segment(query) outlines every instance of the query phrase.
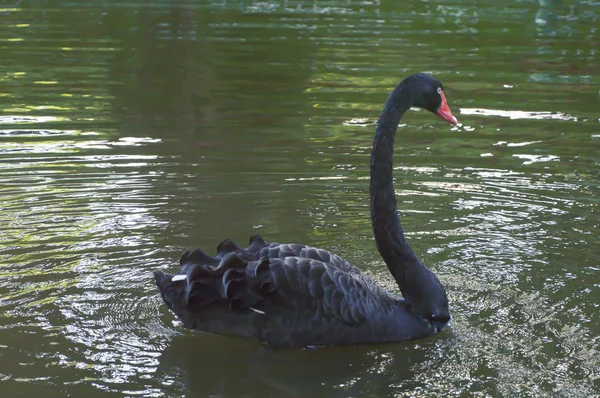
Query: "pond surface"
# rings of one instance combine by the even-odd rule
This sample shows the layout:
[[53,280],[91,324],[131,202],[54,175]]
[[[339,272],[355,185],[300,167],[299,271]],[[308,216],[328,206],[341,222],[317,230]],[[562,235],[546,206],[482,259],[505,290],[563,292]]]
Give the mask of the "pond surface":
[[[0,14],[0,361],[0,396],[260,397],[307,396],[354,397],[423,396],[589,396],[600,393],[600,3],[596,1],[453,1],[427,2],[313,1],[219,1],[213,3],[184,1],[124,2],[4,2]],[[431,72],[443,82],[449,104],[461,124],[455,128],[424,111],[408,111],[399,129],[394,162],[396,191],[403,224],[413,249],[438,275],[448,290],[454,320],[450,328],[432,338],[392,345],[275,351],[247,342],[185,330],[161,301],[151,274],[156,268],[175,270],[182,251],[199,246],[214,254],[217,243],[228,237],[243,245],[256,232],[271,241],[303,243],[331,250],[357,265],[388,289],[399,292],[374,246],[368,211],[368,164],[375,122],[388,94],[401,79],[414,72]]]

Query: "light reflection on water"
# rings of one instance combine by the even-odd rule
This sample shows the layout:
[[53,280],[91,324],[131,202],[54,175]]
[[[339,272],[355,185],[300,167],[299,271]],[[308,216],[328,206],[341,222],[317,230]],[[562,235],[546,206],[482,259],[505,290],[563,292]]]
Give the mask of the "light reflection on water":
[[[113,6],[49,4],[45,10],[3,9],[6,31],[0,39],[9,73],[0,79],[9,88],[0,94],[0,339],[0,378],[5,393],[52,396],[97,394],[100,390],[120,396],[395,396],[446,396],[452,394],[589,396],[600,388],[599,360],[598,195],[597,107],[595,33],[596,9],[587,2],[563,19],[561,6],[543,3],[537,11],[520,3],[412,4],[265,2],[247,4],[225,1],[210,6],[128,2]],[[272,351],[244,342],[186,331],[161,302],[151,277],[152,269],[175,266],[182,250],[200,245],[212,252],[219,241],[228,236],[241,243],[257,231],[269,240],[302,242],[331,249],[375,276],[386,288],[397,290],[376,252],[369,225],[368,160],[374,125],[385,97],[402,76],[417,71],[432,71],[443,80],[452,108],[463,124],[451,129],[424,111],[410,110],[399,129],[394,170],[399,207],[411,244],[448,287],[454,318],[451,328],[435,338],[395,345],[317,350]]]
[[[549,119],[568,120],[578,122],[577,117],[559,112],[554,113],[552,112],[531,112],[516,110],[509,110],[511,111],[503,110],[481,109],[461,108],[460,110],[460,114],[471,115],[496,116],[505,117],[512,119]],[[589,121],[584,119],[584,122]]]

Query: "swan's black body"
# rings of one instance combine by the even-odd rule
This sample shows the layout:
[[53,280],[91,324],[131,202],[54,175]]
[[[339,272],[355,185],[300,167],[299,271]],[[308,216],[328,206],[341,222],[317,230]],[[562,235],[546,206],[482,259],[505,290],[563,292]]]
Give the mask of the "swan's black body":
[[183,322],[186,327],[217,334],[243,337],[280,347],[298,347],[310,345],[335,345],[390,342],[420,338],[434,334],[441,330],[450,319],[446,293],[439,280],[416,256],[407,242],[398,217],[392,179],[392,161],[395,132],[402,116],[412,105],[428,109],[451,123],[457,123],[446,103],[441,83],[430,75],[416,74],[404,79],[389,96],[378,122],[370,163],[371,220],[378,249],[405,298],[389,293],[359,269],[341,258],[327,251],[299,244],[266,243],[260,236],[251,237],[248,248],[240,248],[228,239],[219,244],[217,256],[211,257],[198,249],[183,254],[180,262],[181,268],[175,276],[159,271],[155,272],[156,283],[166,304]]

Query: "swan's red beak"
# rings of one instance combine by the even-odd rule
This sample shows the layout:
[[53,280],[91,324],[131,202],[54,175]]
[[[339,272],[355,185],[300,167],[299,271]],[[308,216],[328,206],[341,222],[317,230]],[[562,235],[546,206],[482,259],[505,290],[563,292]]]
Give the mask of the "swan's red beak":
[[447,103],[444,93],[440,90],[439,92],[441,97],[442,102],[437,114],[440,118],[454,125],[458,124],[458,120],[453,116],[451,111]]

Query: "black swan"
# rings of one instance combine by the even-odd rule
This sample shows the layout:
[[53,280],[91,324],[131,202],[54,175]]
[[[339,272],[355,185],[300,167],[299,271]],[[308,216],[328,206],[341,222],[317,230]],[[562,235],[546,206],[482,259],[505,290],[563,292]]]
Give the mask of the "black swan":
[[399,286],[403,298],[388,292],[358,268],[331,252],[300,244],[267,243],[258,235],[251,237],[248,248],[241,248],[227,238],[218,245],[215,258],[198,249],[185,252],[180,259],[180,270],[173,276],[157,269],[153,275],[164,302],[180,319],[185,327],[215,334],[241,337],[278,347],[297,347],[331,345],[354,345],[362,343],[386,343],[421,338],[438,333],[451,319],[446,293],[438,278],[417,257],[406,240],[397,212],[392,173],[394,137],[401,118],[410,107],[420,107],[435,113],[442,119],[452,124],[458,124],[447,104],[441,82],[428,74],[414,74],[403,80],[391,93],[378,120],[370,162],[370,197],[371,219],[377,248]]

